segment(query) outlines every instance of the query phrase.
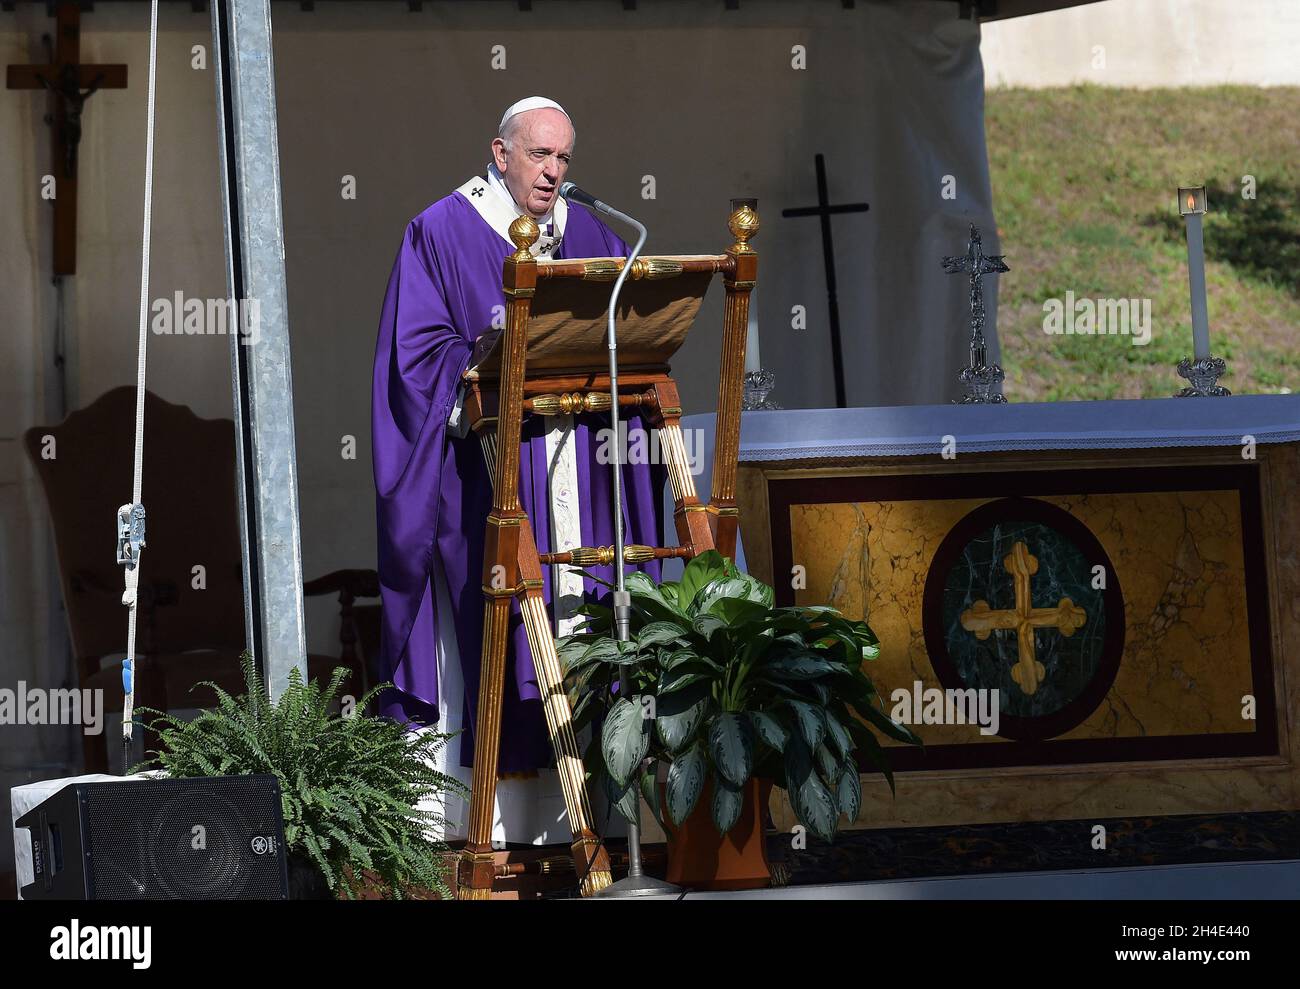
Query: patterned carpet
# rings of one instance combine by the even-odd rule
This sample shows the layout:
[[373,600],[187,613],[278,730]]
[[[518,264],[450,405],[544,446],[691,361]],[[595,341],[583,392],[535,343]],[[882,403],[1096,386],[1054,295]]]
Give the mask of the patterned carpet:
[[[841,833],[831,845],[810,838],[807,849],[793,849],[787,835],[769,835],[768,848],[775,875],[784,870],[791,885],[982,874],[1005,872],[1300,859],[1300,812],[1221,814],[851,831]],[[1096,825],[1105,827],[1105,849],[1094,848]]]

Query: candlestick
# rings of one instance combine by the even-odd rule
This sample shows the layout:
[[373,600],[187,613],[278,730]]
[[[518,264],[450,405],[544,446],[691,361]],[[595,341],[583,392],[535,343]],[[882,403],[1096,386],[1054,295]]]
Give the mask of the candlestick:
[[[1188,253],[1189,285],[1194,347],[1194,355],[1197,360],[1207,359],[1210,355],[1208,320],[1204,264],[1203,225],[1202,213],[1198,211],[1185,212]],[[1195,195],[1190,192],[1184,204],[1195,205]]]
[[761,410],[779,410],[783,407],[771,400],[769,396],[774,387],[775,375],[771,370],[760,369],[746,373],[743,380],[742,405],[742,410],[746,411]]
[[1205,187],[1178,188],[1178,204],[1180,213],[1185,217],[1188,254],[1189,288],[1194,351],[1194,359],[1183,358],[1178,367],[1178,374],[1188,380],[1189,386],[1177,393],[1179,397],[1212,397],[1230,395],[1229,390],[1217,385],[1217,380],[1226,370],[1225,360],[1211,355],[1210,349],[1204,265],[1203,224],[1202,218],[1207,209]]
[[750,290],[748,316],[746,355],[744,369],[746,373],[759,371],[761,367],[760,360],[758,325],[756,298],[757,290],[756,286]]

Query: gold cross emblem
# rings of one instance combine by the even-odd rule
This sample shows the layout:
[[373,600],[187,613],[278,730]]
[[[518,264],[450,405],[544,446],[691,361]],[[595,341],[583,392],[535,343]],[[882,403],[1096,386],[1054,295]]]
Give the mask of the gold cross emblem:
[[1030,578],[1038,571],[1038,559],[1030,554],[1025,543],[1017,541],[1003,561],[1004,568],[1014,576],[1015,610],[992,610],[986,600],[978,600],[960,616],[961,626],[981,640],[987,639],[994,630],[1013,629],[1017,632],[1019,658],[1011,677],[1026,695],[1034,694],[1045,677],[1045,667],[1036,659],[1034,628],[1055,628],[1066,637],[1085,624],[1087,617],[1085,610],[1076,606],[1068,597],[1063,597],[1055,608],[1032,608]]

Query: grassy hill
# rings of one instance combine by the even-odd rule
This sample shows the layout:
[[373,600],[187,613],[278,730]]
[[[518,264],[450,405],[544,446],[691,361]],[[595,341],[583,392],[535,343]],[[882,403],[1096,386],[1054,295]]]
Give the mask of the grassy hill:
[[[1174,202],[1177,186],[1206,185],[1210,212],[1204,217],[1209,316],[1213,352],[1229,361],[1229,374],[1220,382],[1237,394],[1300,391],[1300,89],[1233,87],[1145,91],[1081,87],[1059,90],[990,90],[986,95],[986,124],[995,214],[1011,273],[1000,276],[998,327],[1007,394],[1012,401],[1165,397],[1182,385],[1174,366],[1192,350],[1184,227]],[[1068,289],[1078,298],[1150,298],[1153,336],[1148,346],[1134,346],[1127,336],[1049,336],[1044,330],[1044,300],[1064,297]],[[1242,198],[1244,176],[1254,176],[1256,199]]]

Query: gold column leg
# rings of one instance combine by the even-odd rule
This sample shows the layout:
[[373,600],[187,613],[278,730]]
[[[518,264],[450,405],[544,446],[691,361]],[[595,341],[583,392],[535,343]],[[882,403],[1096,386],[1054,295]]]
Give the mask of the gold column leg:
[[668,477],[674,498],[674,523],[680,546],[688,548],[693,557],[715,546],[708,506],[700,504],[680,426],[681,408],[675,382],[669,377],[652,384],[650,405],[653,411],[651,418],[667,468]]
[[489,899],[494,877],[494,864],[491,840],[494,817],[506,651],[510,612],[511,592],[489,598],[484,615],[482,661],[478,694],[476,730],[468,834],[460,859],[457,895],[460,900]]
[[717,405],[712,490],[709,511],[714,520],[713,531],[717,549],[723,556],[734,558],[739,518],[735,498],[745,354],[750,293],[754,286],[757,272],[757,255],[748,242],[759,230],[759,218],[751,207],[746,205],[733,212],[728,226],[737,239],[727,253],[734,263],[731,273],[724,277],[725,291],[722,354]]
[[593,816],[585,784],[585,774],[562,676],[541,589],[537,587],[526,591],[522,607],[525,626],[557,765],[573,836],[571,849],[583,896],[590,896],[612,884],[608,855],[592,827]]
[[526,371],[526,330],[538,269],[529,249],[539,235],[536,222],[525,214],[512,222],[509,233],[517,249],[503,265],[503,289],[507,302],[498,410],[499,445],[493,473],[493,505],[486,524],[482,586],[485,597],[485,616],[468,841],[461,855],[458,896],[463,899],[489,899],[493,880],[491,836],[495,804],[505,666],[511,599],[524,590],[518,565],[520,532],[527,519],[518,501],[519,456],[523,384]]
[[713,535],[708,522],[708,508],[699,502],[681,431],[679,419],[675,416],[664,416],[664,426],[658,428],[660,448],[664,453],[668,475],[674,498],[674,522],[679,545],[691,548],[692,557],[714,547]]
[[[608,855],[591,825],[594,819],[585,783],[585,774],[549,620],[546,613],[540,563],[531,526],[526,517],[519,520],[518,563],[524,587],[521,610],[543,704],[543,711],[551,741],[573,836],[571,848],[583,896],[591,895],[612,884]],[[496,431],[488,425],[477,431],[484,456],[494,478],[498,452]],[[478,750],[476,737],[475,790],[480,786],[477,770]],[[491,786],[495,790],[495,774]],[[490,840],[490,819],[487,833]]]

